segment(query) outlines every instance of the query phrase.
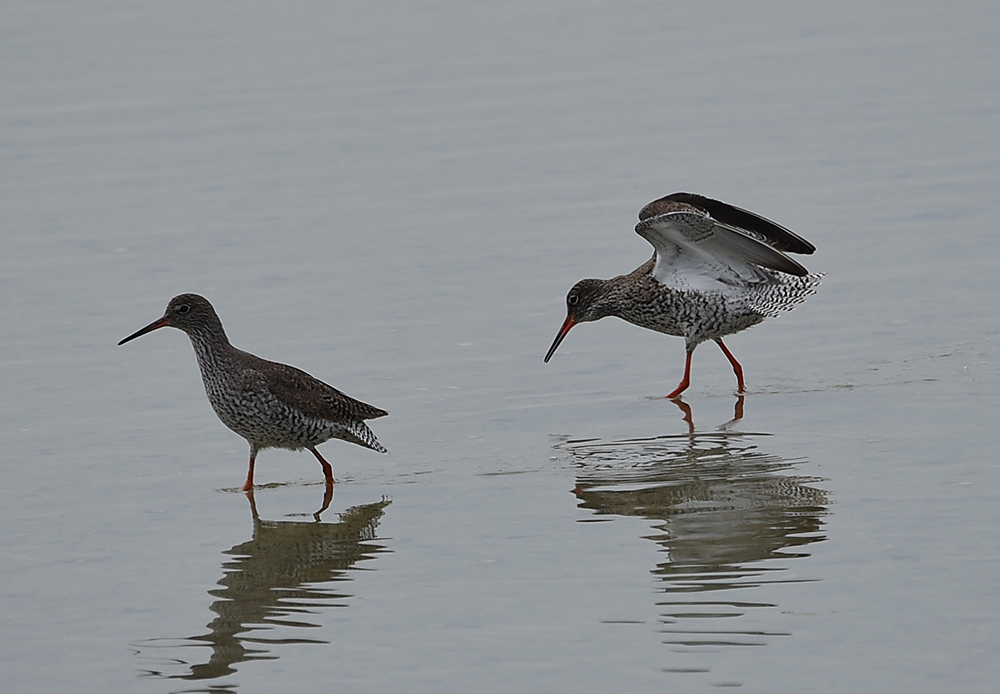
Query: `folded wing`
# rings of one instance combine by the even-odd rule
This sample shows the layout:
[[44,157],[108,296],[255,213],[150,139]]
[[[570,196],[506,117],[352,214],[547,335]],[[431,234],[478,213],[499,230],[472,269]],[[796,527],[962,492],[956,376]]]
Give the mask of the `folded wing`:
[[271,362],[274,366],[264,372],[268,387],[275,397],[285,404],[313,417],[330,420],[365,420],[385,416],[387,412],[351,397],[331,386],[294,367],[279,363]]

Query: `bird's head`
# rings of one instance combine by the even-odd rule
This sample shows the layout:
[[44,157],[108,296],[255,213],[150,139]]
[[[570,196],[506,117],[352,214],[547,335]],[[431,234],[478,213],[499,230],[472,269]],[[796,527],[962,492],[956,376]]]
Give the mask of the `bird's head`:
[[190,334],[211,329],[216,326],[221,330],[221,324],[215,311],[210,302],[202,296],[195,294],[182,294],[173,298],[169,303],[162,317],[117,343],[121,345],[156,329],[164,327],[173,327]]
[[576,323],[594,321],[609,315],[603,299],[605,295],[606,280],[594,279],[584,279],[575,284],[568,293],[566,298],[567,316],[556,336],[544,359],[547,363],[569,331]]

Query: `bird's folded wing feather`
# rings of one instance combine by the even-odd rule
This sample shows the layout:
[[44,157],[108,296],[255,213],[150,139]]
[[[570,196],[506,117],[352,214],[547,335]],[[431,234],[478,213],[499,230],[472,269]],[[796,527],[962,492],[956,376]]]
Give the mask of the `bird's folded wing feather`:
[[[676,211],[649,217],[639,222],[635,231],[649,241],[656,251],[656,261],[652,276],[669,287],[684,284],[703,287],[699,279],[726,283],[728,281],[750,281],[763,279],[756,266],[799,276],[807,275],[807,269],[783,253],[734,227],[718,222],[707,215],[692,211]],[[690,278],[685,281],[677,282],[682,277]]]
[[267,385],[271,392],[283,403],[313,417],[336,420],[341,419],[371,419],[387,415],[385,411],[353,398],[333,387],[310,376],[297,368],[282,364],[277,364],[280,368],[271,368],[266,371]]

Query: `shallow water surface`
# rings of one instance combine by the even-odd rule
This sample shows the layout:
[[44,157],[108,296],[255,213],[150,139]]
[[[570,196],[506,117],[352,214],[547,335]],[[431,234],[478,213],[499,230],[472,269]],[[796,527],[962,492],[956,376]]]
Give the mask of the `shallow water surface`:
[[[661,3],[442,3],[414,8],[312,3],[9,3],[0,13],[0,219],[0,342],[2,466],[0,684],[5,692],[378,691],[764,691],[993,692],[1000,646],[1000,483],[995,422],[1000,326],[996,309],[1000,80],[995,47],[1000,11],[993,4],[884,1],[801,8],[774,2],[669,8]],[[827,273],[819,292],[795,311],[726,340],[745,368],[749,394],[736,399],[730,364],[711,344],[695,351],[691,387],[680,404],[663,399],[683,371],[683,342],[610,319],[575,327],[548,365],[541,360],[564,316],[564,294],[578,279],[626,274],[649,258],[649,245],[632,230],[641,205],[680,189],[711,195],[777,220],[818,246],[804,265]],[[388,457],[334,440],[320,447],[339,480],[329,499],[312,455],[267,449],[258,456],[253,497],[240,493],[249,451],[210,411],[187,337],[165,329],[116,347],[182,291],[210,297],[235,346],[303,369],[391,415],[371,423]]]

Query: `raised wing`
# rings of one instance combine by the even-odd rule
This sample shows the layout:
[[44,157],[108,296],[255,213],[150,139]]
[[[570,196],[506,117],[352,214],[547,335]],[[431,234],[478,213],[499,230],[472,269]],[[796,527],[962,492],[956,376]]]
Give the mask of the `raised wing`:
[[694,208],[710,216],[717,221],[743,231],[747,234],[764,242],[780,251],[802,254],[812,254],[816,247],[790,230],[753,212],[710,198],[697,194],[677,192],[647,204],[639,213],[639,219],[643,220],[668,212]]
[[[705,289],[718,288],[718,283],[729,284],[759,281],[766,281],[769,277],[758,268],[764,268],[803,277],[809,273],[803,266],[766,242],[740,228],[716,220],[706,212],[681,202],[673,211],[645,215],[636,227],[636,232],[648,240],[657,252],[652,275],[663,284],[678,288],[694,288]],[[642,212],[650,211],[648,205]]]

